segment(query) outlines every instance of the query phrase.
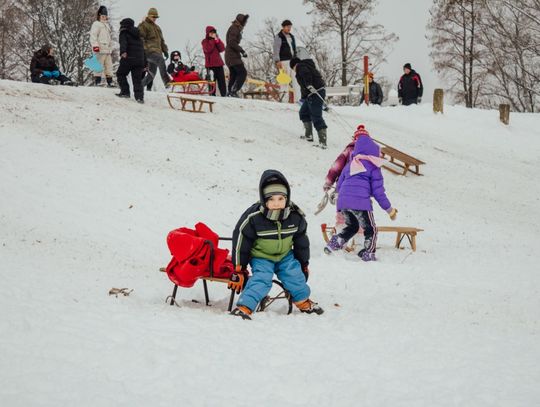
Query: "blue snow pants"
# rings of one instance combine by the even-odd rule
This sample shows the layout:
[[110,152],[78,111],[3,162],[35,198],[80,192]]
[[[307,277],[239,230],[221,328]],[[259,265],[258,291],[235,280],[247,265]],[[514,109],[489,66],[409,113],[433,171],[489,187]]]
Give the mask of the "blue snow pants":
[[291,250],[281,261],[277,262],[261,258],[254,258],[250,261],[252,274],[238,300],[237,305],[242,305],[254,311],[261,300],[270,292],[274,273],[283,284],[285,288],[291,295],[293,302],[302,301],[309,298],[310,294],[310,289],[307,283],[299,262],[294,256]]

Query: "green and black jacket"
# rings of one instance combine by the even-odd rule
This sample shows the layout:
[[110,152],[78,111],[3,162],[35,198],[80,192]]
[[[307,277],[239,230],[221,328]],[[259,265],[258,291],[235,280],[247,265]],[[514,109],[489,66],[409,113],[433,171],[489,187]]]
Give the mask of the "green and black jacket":
[[[309,261],[309,240],[307,234],[307,223],[303,213],[295,204],[290,201],[290,187],[286,179],[278,170],[267,170],[262,175],[259,188],[260,194],[260,201],[254,204],[244,212],[237,224],[233,233],[233,248],[232,259],[234,264],[247,267],[252,257],[267,259],[276,262],[281,261],[292,249],[296,259],[303,265],[307,265]],[[262,191],[265,185],[276,182],[285,185],[288,191],[287,207],[283,210],[277,211],[269,211],[264,204],[265,200]]]

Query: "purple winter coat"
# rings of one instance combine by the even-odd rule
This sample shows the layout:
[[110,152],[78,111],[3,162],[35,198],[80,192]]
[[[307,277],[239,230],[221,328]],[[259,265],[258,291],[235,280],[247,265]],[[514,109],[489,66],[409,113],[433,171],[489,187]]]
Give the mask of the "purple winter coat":
[[[351,162],[349,160],[342,172],[338,181],[336,189],[338,193],[337,208],[338,211],[349,209],[350,210],[360,210],[373,211],[371,197],[374,197],[382,209],[386,211],[391,208],[391,204],[386,195],[384,187],[384,182],[381,169],[368,161],[362,159],[362,163],[367,171],[350,176],[350,169]],[[353,157],[359,154],[376,156],[380,157],[380,150],[377,144],[368,136],[360,136],[356,142],[352,156]]]

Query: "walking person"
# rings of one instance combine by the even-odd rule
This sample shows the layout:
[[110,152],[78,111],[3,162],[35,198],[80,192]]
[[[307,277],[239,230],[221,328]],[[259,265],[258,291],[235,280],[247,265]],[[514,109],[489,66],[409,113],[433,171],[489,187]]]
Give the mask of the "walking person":
[[119,44],[120,42],[120,63],[116,74],[120,89],[120,93],[116,95],[123,98],[130,98],[130,89],[127,77],[131,72],[131,78],[133,85],[134,94],[135,98],[138,103],[144,103],[144,88],[142,84],[142,76],[145,65],[145,57],[144,48],[138,28],[134,26],[134,21],[130,18],[125,18],[120,23]]
[[140,23],[138,27],[144,46],[144,48],[148,65],[148,73],[143,80],[143,86],[147,86],[154,78],[158,69],[162,78],[163,84],[167,87],[170,81],[170,77],[166,70],[165,59],[169,58],[168,49],[161,30],[155,21],[160,17],[156,8],[150,8],[144,21]]
[[[92,24],[90,32],[90,42],[93,51],[103,68],[103,72],[106,78],[107,86],[109,87],[113,87],[113,76],[112,51],[112,31],[108,19],[108,9],[104,6],[100,6],[97,12],[97,19]],[[94,73],[94,85],[99,86],[102,79],[102,73]]]
[[323,110],[325,106],[324,99],[326,95],[325,83],[313,60],[309,59],[300,60],[299,58],[294,57],[290,62],[290,67],[295,71],[297,79],[301,89],[301,95],[303,102],[299,112],[299,116],[304,125],[305,131],[303,138],[310,142],[313,142],[313,126],[317,130],[319,141],[318,148],[327,149],[327,126],[323,117]]
[[[296,39],[291,32],[292,28],[292,23],[289,19],[282,22],[282,30],[274,37],[273,52],[273,57],[278,71],[283,70],[292,80],[291,84],[294,94],[294,102],[298,101],[300,96],[300,88],[298,84],[294,70],[290,68],[290,60],[297,55]],[[287,93],[289,90],[289,84],[281,86],[281,91]]]
[[413,69],[410,63],[406,63],[403,67],[404,73],[401,77],[398,86],[398,93],[399,101],[402,105],[407,106],[412,104],[416,104],[421,103],[421,99],[423,94],[423,84],[419,74]]
[[241,89],[247,77],[247,72],[242,60],[242,57],[247,59],[247,54],[240,45],[242,38],[242,33],[249,17],[249,14],[238,14],[228,30],[226,36],[225,61],[230,73],[230,77],[228,87],[228,96],[234,97],[238,97],[238,93]]
[[[212,72],[214,81],[216,82],[221,96],[226,96],[227,90],[224,71],[224,63],[220,54],[225,51],[225,45],[219,37],[216,30],[213,26],[206,26],[206,37],[202,41],[202,46],[205,57],[205,66],[207,70]],[[214,91],[211,96],[216,96],[216,91]]]

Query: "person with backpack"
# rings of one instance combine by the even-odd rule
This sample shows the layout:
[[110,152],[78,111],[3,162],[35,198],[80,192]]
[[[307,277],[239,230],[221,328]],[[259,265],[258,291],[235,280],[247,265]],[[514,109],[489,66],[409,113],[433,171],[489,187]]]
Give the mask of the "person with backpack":
[[116,74],[120,88],[120,92],[117,96],[123,98],[130,98],[130,88],[126,77],[131,74],[135,99],[139,103],[144,103],[144,88],[142,84],[142,75],[145,68],[145,56],[143,43],[138,29],[131,18],[125,18],[120,23],[119,43],[120,45],[120,63]]
[[242,88],[247,77],[247,72],[241,57],[247,58],[247,55],[245,51],[240,45],[242,38],[242,33],[244,28],[247,23],[249,16],[248,14],[238,14],[227,31],[226,37],[225,62],[229,70],[230,75],[228,87],[228,96],[235,97],[239,97],[238,93]]
[[[109,87],[113,87],[113,76],[112,51],[113,46],[112,41],[111,28],[108,21],[108,9],[104,6],[100,6],[97,12],[97,20],[93,22],[90,32],[90,43],[93,51],[103,68],[103,74],[105,75],[108,88]],[[94,73],[94,85],[99,86],[102,79],[102,73]]]
[[[374,76],[373,72],[368,72],[369,88],[369,103],[372,104],[381,105],[383,101],[383,92],[381,87],[378,83],[374,81]],[[360,101],[360,105],[364,103],[364,96],[366,90],[364,86],[361,97]]]
[[[214,26],[206,26],[206,36],[201,43],[205,57],[205,68],[213,73],[213,79],[217,84],[221,96],[226,96],[227,92],[224,69],[224,63],[220,54],[225,51],[225,45],[219,37]],[[216,91],[214,91],[211,96],[216,96]]]
[[143,42],[147,60],[149,74],[146,75],[143,80],[143,86],[147,86],[155,78],[158,68],[164,85],[166,88],[171,80],[166,70],[165,61],[169,57],[168,48],[166,44],[160,27],[156,24],[156,20],[159,18],[159,14],[156,8],[150,8],[144,21],[139,24],[138,28]]
[[46,44],[40,49],[34,52],[30,65],[31,80],[33,83],[52,84],[56,81],[60,82],[61,85],[73,86],[74,84],[70,78],[61,73],[60,69],[57,64],[54,55],[54,51],[52,45]]
[[399,103],[405,106],[421,103],[423,92],[423,84],[419,74],[413,69],[410,63],[406,63],[403,67],[404,73],[401,77],[398,86],[398,91]]
[[295,56],[290,62],[290,67],[295,71],[297,79],[301,89],[302,105],[299,112],[300,119],[303,123],[305,130],[304,138],[309,142],[313,142],[313,126],[317,130],[319,141],[319,147],[323,149],[327,149],[327,126],[323,117],[323,110],[325,107],[324,97],[326,96],[325,83],[320,73],[315,66],[315,62],[311,59],[305,59],[301,60]]
[[[291,32],[293,23],[288,19],[283,21],[281,25],[282,27],[281,31],[275,36],[273,47],[273,58],[278,71],[282,71],[291,77],[292,81],[291,85],[294,92],[294,102],[298,101],[300,94],[300,89],[296,79],[294,70],[290,68],[290,60],[297,55],[297,49],[295,36]],[[282,92],[288,92],[289,88],[289,84],[285,85],[282,85]]]

